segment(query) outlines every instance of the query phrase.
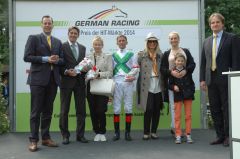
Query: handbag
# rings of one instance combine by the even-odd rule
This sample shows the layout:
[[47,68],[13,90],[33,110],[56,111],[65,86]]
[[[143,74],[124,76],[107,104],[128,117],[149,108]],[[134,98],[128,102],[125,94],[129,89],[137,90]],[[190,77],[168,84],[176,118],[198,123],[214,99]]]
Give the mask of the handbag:
[[114,83],[113,79],[95,79],[90,81],[90,91],[92,94],[99,95],[109,96],[113,96],[115,85],[115,81]]

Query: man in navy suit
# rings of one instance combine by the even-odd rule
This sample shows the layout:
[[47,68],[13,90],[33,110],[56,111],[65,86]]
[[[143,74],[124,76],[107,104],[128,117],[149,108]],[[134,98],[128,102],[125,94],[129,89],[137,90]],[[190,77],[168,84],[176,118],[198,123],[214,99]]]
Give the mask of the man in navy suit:
[[200,72],[200,87],[205,91],[208,87],[208,95],[212,117],[214,122],[214,126],[217,134],[217,139],[209,143],[212,145],[221,144],[225,146],[229,146],[229,125],[228,102],[228,80],[226,75],[222,75],[222,73],[231,70],[235,70],[239,69],[239,45],[239,38],[235,35],[224,31],[224,18],[221,14],[217,13],[213,13],[209,18],[209,24],[212,31],[213,35],[209,37],[204,41],[202,50]]
[[42,145],[50,147],[57,147],[58,145],[53,141],[51,139],[49,132],[53,109],[53,105],[57,92],[57,88],[60,84],[60,79],[59,66],[64,64],[62,51],[61,50],[62,45],[60,40],[50,35],[53,28],[53,18],[47,15],[42,17],[41,25],[43,32],[40,34],[34,35],[30,35],[25,46],[24,61],[26,62],[30,62],[31,64],[30,70],[27,83],[30,85],[31,99],[30,129],[31,130],[29,150],[33,152],[38,149],[37,144],[39,140],[39,127],[41,130]]
[[68,28],[68,41],[63,43],[62,48],[64,55],[65,66],[61,67],[61,80],[60,93],[61,105],[60,122],[59,122],[61,133],[63,137],[63,141],[62,144],[69,144],[70,133],[68,129],[68,116],[72,94],[73,92],[74,94],[75,106],[77,122],[76,131],[76,140],[86,144],[88,141],[84,136],[85,127],[86,109],[85,96],[86,98],[85,91],[85,72],[82,72],[78,75],[74,69],[74,67],[77,65],[84,59],[86,50],[85,46],[82,45],[77,42],[77,38],[79,37],[79,28],[75,26]]

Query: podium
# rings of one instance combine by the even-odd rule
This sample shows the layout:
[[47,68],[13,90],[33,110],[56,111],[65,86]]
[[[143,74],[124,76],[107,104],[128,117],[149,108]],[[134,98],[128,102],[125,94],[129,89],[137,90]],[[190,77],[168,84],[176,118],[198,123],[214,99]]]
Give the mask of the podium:
[[228,98],[229,102],[229,128],[230,132],[229,133],[230,151],[231,159],[240,159],[240,116],[240,71],[234,71],[230,72],[223,72],[222,74],[228,75],[228,86],[229,94]]

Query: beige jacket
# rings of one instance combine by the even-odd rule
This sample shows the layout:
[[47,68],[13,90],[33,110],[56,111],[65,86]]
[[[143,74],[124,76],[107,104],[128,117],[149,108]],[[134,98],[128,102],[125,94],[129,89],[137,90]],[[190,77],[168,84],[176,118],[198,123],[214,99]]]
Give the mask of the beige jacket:
[[[99,56],[96,56],[96,64],[97,70],[98,68],[100,70],[99,75],[100,73],[100,78],[112,78],[113,72],[112,60],[112,56],[111,54],[107,54],[103,53]],[[92,60],[94,65],[95,65],[95,61],[93,53],[92,53],[86,57]]]
[[[137,107],[145,111],[146,109],[147,100],[150,81],[152,70],[152,62],[147,53],[148,52],[142,52],[142,51],[138,53],[138,63],[140,67],[140,71],[137,83]],[[163,54],[160,51],[157,55],[157,62],[158,70],[160,77],[160,85],[162,92],[164,89],[164,87],[163,76],[160,71],[160,67]]]

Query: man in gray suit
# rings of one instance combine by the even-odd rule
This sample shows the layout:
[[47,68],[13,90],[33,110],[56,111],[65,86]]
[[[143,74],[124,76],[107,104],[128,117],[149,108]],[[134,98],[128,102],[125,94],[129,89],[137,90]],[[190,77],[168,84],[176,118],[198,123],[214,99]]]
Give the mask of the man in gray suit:
[[74,69],[74,67],[82,61],[85,56],[86,48],[82,45],[77,42],[77,38],[79,37],[79,28],[74,26],[68,29],[68,41],[63,44],[62,49],[64,54],[65,66],[61,68],[61,78],[60,97],[61,101],[60,124],[60,128],[63,139],[62,144],[69,144],[70,133],[68,129],[68,116],[71,100],[72,91],[74,94],[75,106],[76,112],[77,124],[76,137],[77,141],[79,141],[83,143],[87,143],[89,141],[84,137],[85,125],[86,112],[85,93],[85,79],[84,77],[86,73],[82,72],[78,75]]
[[209,24],[212,31],[213,35],[209,37],[204,41],[202,50],[200,72],[200,86],[205,92],[208,87],[208,95],[210,106],[210,108],[217,136],[217,139],[209,143],[212,145],[221,144],[225,146],[229,146],[229,126],[228,103],[228,80],[226,75],[222,75],[222,73],[231,70],[235,70],[239,69],[239,40],[236,35],[229,33],[224,31],[224,18],[221,14],[217,13],[213,13],[209,18]]
[[57,147],[57,144],[51,140],[50,136],[49,131],[53,109],[53,105],[56,95],[57,91],[57,87],[60,83],[59,65],[64,65],[62,50],[61,52],[61,41],[51,35],[53,27],[53,19],[47,15],[42,17],[41,25],[43,30],[43,33],[35,35],[30,35],[25,46],[24,61],[31,63],[30,72],[28,78],[28,84],[30,85],[31,97],[31,105],[30,126],[31,132],[29,150],[33,152],[38,149],[37,144],[39,140],[39,126],[41,129],[42,145],[52,147]]

